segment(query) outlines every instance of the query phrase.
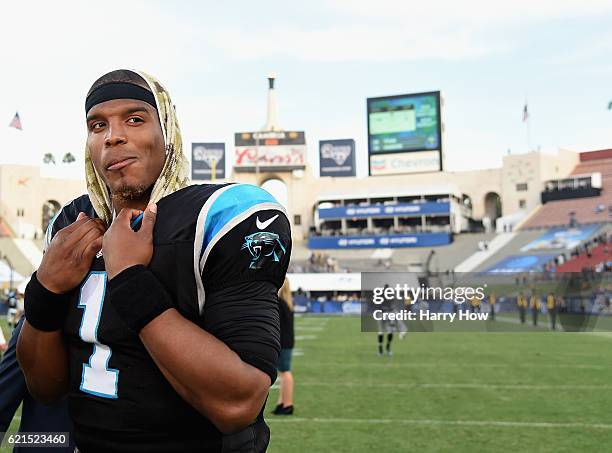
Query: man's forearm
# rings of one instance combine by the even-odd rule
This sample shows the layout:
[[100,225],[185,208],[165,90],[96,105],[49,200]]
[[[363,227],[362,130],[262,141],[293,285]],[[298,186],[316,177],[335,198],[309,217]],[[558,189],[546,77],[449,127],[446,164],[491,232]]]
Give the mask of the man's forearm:
[[17,357],[25,378],[30,394],[37,400],[43,403],[50,403],[58,400],[65,396],[68,390],[68,364],[67,353],[61,330],[50,332],[43,332],[32,327],[26,320],[20,333],[17,345]]
[[174,309],[169,309],[156,318],[141,330],[140,337],[155,362],[178,393],[195,408],[213,422],[220,431],[227,433],[237,431],[247,426],[254,421],[265,401],[270,383],[269,377],[263,372],[241,360],[239,356],[226,345],[215,337],[183,317]]

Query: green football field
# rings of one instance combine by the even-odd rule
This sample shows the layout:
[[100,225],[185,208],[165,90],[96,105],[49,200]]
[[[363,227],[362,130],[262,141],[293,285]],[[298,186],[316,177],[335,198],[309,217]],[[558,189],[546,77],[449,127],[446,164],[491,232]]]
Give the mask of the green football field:
[[[295,415],[287,417],[267,415],[272,434],[269,452],[280,453],[325,451],[334,452],[430,452],[530,451],[547,452],[612,451],[612,334],[544,333],[415,333],[400,341],[393,339],[393,357],[376,356],[376,333],[361,333],[359,318],[315,317],[296,317],[296,352],[293,364],[295,383]],[[274,407],[278,393],[275,385],[270,396],[267,413]]]
[[[544,452],[612,451],[612,334],[532,333],[414,333],[400,341],[394,337],[392,357],[379,357],[376,353],[376,333],[361,333],[359,318],[319,317],[296,317],[296,345],[293,368],[296,383],[295,396],[296,415],[285,417],[266,415],[273,436],[268,452],[428,452],[533,451]],[[276,384],[271,391],[267,412],[275,405],[278,392]],[[8,335],[5,322],[0,320],[0,324]],[[10,430],[16,430],[16,419]]]

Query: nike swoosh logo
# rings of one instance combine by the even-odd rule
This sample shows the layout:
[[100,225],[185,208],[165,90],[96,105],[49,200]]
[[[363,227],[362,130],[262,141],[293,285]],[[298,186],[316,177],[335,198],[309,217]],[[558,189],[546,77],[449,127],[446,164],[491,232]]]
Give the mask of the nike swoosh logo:
[[280,216],[278,214],[263,222],[261,222],[257,216],[256,221],[256,225],[258,229],[262,230],[266,228]]

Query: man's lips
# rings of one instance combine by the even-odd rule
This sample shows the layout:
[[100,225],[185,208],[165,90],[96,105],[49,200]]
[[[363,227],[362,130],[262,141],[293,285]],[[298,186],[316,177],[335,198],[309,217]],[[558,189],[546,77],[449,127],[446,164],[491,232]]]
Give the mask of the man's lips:
[[110,171],[114,171],[119,170],[127,166],[136,161],[136,158],[132,157],[127,157],[129,158],[124,158],[111,161],[111,163],[107,166],[107,170]]

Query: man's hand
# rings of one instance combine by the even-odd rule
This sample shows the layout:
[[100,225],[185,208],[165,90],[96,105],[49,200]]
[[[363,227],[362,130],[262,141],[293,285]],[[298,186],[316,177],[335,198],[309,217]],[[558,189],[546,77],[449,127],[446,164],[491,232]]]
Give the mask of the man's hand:
[[107,275],[109,281],[125,269],[140,264],[148,266],[152,258],[153,252],[153,228],[155,224],[157,209],[155,203],[150,203],[145,210],[141,228],[137,232],[133,231],[130,224],[133,218],[139,215],[142,211],[134,209],[123,208],[104,235],[103,244],[103,253]]
[[47,289],[55,293],[66,293],[76,288],[85,277],[97,252],[102,248],[102,241],[105,229],[103,221],[99,219],[91,218],[81,212],[75,222],[59,231],[52,240],[43,256],[41,264],[36,273],[38,281]]

